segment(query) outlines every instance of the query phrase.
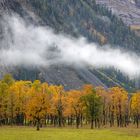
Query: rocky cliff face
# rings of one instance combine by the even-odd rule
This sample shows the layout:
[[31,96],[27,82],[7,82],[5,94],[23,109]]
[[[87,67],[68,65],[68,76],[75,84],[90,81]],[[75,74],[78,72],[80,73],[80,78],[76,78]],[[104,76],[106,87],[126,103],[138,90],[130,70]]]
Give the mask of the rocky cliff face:
[[140,0],[135,0],[135,2],[136,6],[140,7]]
[[140,1],[138,0],[134,1],[136,0],[96,0],[97,4],[100,4],[108,8],[109,9],[115,14],[123,20],[125,24],[129,26],[130,25],[140,25],[140,8],[138,6],[140,5]]

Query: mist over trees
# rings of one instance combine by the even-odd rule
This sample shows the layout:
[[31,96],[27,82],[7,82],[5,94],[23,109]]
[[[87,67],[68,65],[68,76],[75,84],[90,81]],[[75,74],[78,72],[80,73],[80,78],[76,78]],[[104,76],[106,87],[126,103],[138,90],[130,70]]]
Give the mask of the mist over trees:
[[[139,48],[140,40],[138,36],[132,31],[131,31],[129,27],[124,24],[123,21],[114,15],[113,15],[111,11],[104,7],[100,5],[96,4],[95,0],[76,0],[78,1],[70,0],[66,0],[68,1],[63,0],[59,1],[53,0],[50,1],[46,0],[41,1],[39,0],[26,0],[22,2],[20,2],[19,6],[14,9],[17,9],[19,14],[22,12],[20,5],[20,4],[29,7],[32,11],[42,21],[39,25],[48,26],[52,28],[57,32],[63,32],[70,35],[78,37],[80,35],[84,36],[84,37],[88,38],[89,41],[93,42],[98,42],[101,46],[105,44],[110,44],[113,48],[117,47],[123,49],[133,51],[137,53],[139,53]],[[94,72],[99,79],[101,79],[102,82],[109,87],[111,87],[114,82],[119,84],[129,91],[133,91],[138,87],[139,89],[139,81],[136,88],[135,83],[135,81],[131,82],[128,78],[124,76],[122,78],[122,72],[121,74],[111,69],[111,71],[109,70],[103,70],[98,72]],[[29,75],[29,70],[26,70],[22,69],[22,73],[17,74],[15,78],[17,79],[28,79],[32,80],[36,79],[34,77]],[[39,77],[40,72],[36,72],[35,76]],[[109,81],[106,77],[108,77],[113,81]],[[24,17],[23,13],[20,17]],[[24,78],[25,76],[27,74],[26,78]],[[104,73],[101,75],[100,73]],[[106,76],[102,76],[105,75],[108,75],[105,77]],[[140,80],[135,80],[138,81]]]

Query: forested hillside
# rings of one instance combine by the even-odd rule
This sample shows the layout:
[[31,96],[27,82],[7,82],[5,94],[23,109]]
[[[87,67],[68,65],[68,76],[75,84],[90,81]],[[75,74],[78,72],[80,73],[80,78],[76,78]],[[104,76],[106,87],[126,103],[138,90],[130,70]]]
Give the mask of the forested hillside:
[[125,26],[125,25],[122,20],[113,15],[111,12],[101,5],[96,4],[94,0],[81,0],[75,1],[71,0],[65,1],[48,1],[30,0],[28,2],[33,9],[35,13],[37,13],[47,24],[48,25],[52,27],[58,31],[62,31],[70,34],[74,34],[82,35],[86,37],[90,40],[99,42],[100,44],[104,44],[109,43],[116,46],[120,45],[120,47],[132,50],[137,52],[139,49],[140,39],[133,33],[135,32],[130,31],[129,27]]

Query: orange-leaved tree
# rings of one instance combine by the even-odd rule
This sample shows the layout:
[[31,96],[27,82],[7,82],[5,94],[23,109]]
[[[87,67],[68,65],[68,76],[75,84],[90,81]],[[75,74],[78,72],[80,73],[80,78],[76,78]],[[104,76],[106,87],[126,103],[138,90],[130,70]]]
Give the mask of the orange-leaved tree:
[[44,84],[43,87],[40,82],[41,81],[36,80],[33,84],[30,93],[31,91],[32,96],[30,98],[28,104],[27,102],[27,107],[26,114],[29,120],[34,121],[35,121],[37,128],[38,131],[40,128],[40,124],[42,119],[44,119],[47,114],[48,111],[50,107],[49,97],[47,93],[44,91],[48,91],[44,88]]
[[140,92],[138,92],[136,93],[132,96],[130,105],[131,113],[132,118],[133,116],[134,123],[136,123],[138,129],[139,125],[139,121],[140,113]]

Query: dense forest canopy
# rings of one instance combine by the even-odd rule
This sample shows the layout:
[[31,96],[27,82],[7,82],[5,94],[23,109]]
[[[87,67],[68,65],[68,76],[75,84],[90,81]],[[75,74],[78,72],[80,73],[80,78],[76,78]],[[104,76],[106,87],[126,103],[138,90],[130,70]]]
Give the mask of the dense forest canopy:
[[56,127],[57,126],[61,127],[67,126],[71,126],[76,125],[76,129],[77,128],[90,125],[92,129],[93,128],[97,128],[106,126],[110,125],[110,127],[115,126],[121,127],[125,127],[133,124],[139,127],[140,103],[140,94],[139,92],[132,94],[134,95],[129,95],[126,90],[120,87],[113,87],[109,89],[105,89],[102,87],[95,87],[91,85],[84,85],[82,89],[77,90],[73,90],[65,91],[62,85],[58,86],[54,85],[50,85],[47,83],[41,83],[38,79],[33,82],[29,81],[16,81],[9,75],[5,75],[3,79],[0,82],[0,125],[18,125],[33,126],[31,125],[37,126],[37,131],[41,126],[45,126],[47,125]]

